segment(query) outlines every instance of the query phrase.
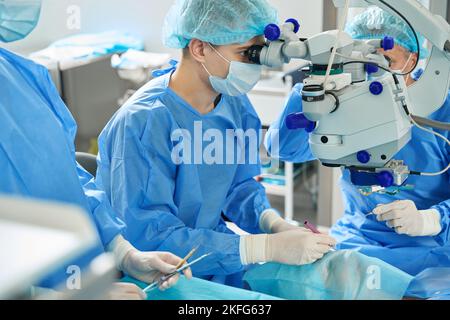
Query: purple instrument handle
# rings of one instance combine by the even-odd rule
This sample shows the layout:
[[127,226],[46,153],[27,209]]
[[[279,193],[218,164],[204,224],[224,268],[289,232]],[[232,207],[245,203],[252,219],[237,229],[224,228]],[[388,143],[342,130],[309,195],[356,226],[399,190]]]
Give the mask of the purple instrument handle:
[[314,225],[310,223],[307,220],[304,222],[304,226],[308,229],[312,231],[312,232],[316,234],[320,234],[321,233]]
[[[308,229],[312,231],[313,233],[318,234],[322,234],[317,228],[316,226],[310,223],[306,220],[304,223],[304,226]],[[336,250],[337,249],[331,248],[330,247],[330,251],[335,252]]]

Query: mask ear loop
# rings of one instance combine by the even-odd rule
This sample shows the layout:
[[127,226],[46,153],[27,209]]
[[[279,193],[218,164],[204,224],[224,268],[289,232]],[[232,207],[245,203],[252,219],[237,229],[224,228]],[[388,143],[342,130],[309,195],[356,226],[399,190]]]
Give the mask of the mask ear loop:
[[211,78],[212,75],[209,71],[204,64],[205,63],[201,63],[202,66]]
[[231,64],[231,61],[226,58],[215,48],[209,43],[207,44],[213,49],[215,53],[221,57],[221,58],[230,64]]
[[410,79],[410,74],[408,74],[405,81],[407,86],[409,85],[407,84],[409,79]]
[[[204,63],[201,63],[202,66],[209,76],[210,77],[212,77],[212,75],[207,68]],[[208,45],[214,50],[215,50],[211,45],[209,42]]]
[[413,53],[410,53],[408,58],[403,68],[400,72],[400,73],[404,73],[404,72],[408,65],[411,60],[411,59],[413,55]]
[[[411,58],[413,57],[413,53],[411,51],[409,55],[409,56],[403,68],[400,72],[400,73],[404,73],[409,63],[412,59]],[[406,77],[405,82],[407,83],[411,76],[411,73],[409,73]]]
[[[226,58],[215,48],[209,43],[208,42],[209,47],[220,57],[231,65],[231,61],[230,61]],[[203,62],[202,65],[203,67],[210,77],[213,75],[209,72],[209,71],[204,64]]]

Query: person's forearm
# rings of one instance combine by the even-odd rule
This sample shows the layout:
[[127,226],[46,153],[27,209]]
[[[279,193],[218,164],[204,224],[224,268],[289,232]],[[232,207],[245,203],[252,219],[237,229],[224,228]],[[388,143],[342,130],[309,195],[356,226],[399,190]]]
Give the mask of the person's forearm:
[[116,266],[119,270],[123,271],[123,262],[125,258],[126,255],[130,252],[134,250],[137,250],[126,240],[125,240],[121,234],[118,234],[107,246],[107,251],[113,253],[116,265]]
[[258,263],[267,262],[267,248],[268,234],[260,234],[262,235],[257,235],[241,236],[240,241],[240,255],[241,261],[243,265],[248,265]]
[[273,228],[279,223],[284,220],[278,213],[276,210],[271,208],[266,210],[261,214],[260,223],[260,228],[263,232],[267,233],[271,233],[276,232]]
[[450,243],[450,199],[448,200],[443,202],[438,205],[432,207],[431,209],[433,209],[439,212],[440,217],[441,231],[435,238],[438,242],[438,243],[442,245],[446,245]]
[[147,242],[147,247],[150,243],[153,250],[170,252],[178,256],[184,256],[195,247],[199,246],[196,254],[200,256],[209,253],[213,254],[205,260],[200,262],[193,266],[193,270],[196,275],[227,275],[239,272],[243,270],[243,266],[241,262],[239,247],[240,235],[219,232],[207,229],[194,229],[186,227],[180,227],[168,232],[161,232],[157,234],[146,233],[150,236],[145,239],[141,239],[140,243]]
[[91,175],[77,163],[77,171],[80,183],[82,185],[83,191],[87,201],[89,211],[95,223],[103,245],[105,247],[118,235],[125,229],[124,223],[117,217],[116,213],[111,206],[109,200],[104,191],[100,190],[97,186]]
[[[311,151],[309,144],[309,134],[305,131],[300,129],[298,130],[290,130],[282,127],[282,129],[271,129],[266,140],[266,145],[272,158],[284,161],[299,163],[310,161],[315,159],[315,158]],[[276,130],[279,130],[277,134]]]
[[232,191],[230,195],[228,195],[226,203],[223,209],[225,216],[245,231],[252,234],[257,234],[261,233],[260,222],[262,213],[271,208],[264,187],[253,178],[249,178],[249,179],[239,184],[232,187]]
[[[290,223],[280,216],[280,214],[275,209],[271,208],[264,211],[261,216],[260,223],[260,228],[264,232],[269,234],[298,229],[299,227],[295,225]],[[305,230],[304,228],[300,228],[301,229]]]

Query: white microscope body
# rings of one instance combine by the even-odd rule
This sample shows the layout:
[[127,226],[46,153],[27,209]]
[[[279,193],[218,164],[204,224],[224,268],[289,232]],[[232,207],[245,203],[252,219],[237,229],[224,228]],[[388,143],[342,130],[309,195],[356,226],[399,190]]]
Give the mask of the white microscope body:
[[[297,39],[298,26],[288,20],[273,38],[278,38],[261,49],[249,53],[251,60],[272,67],[278,67],[294,59],[303,59],[311,62],[311,76],[305,80],[302,94],[303,102],[303,114],[292,115],[288,120],[293,128],[306,128],[310,133],[310,146],[313,153],[325,166],[343,167],[361,171],[384,175],[379,182],[382,187],[401,186],[412,172],[400,161],[391,160],[410,141],[412,124],[410,116],[427,117],[442,106],[446,99],[450,83],[450,26],[442,17],[432,14],[416,0],[351,0],[351,6],[364,6],[375,5],[395,15],[399,13],[409,21],[415,32],[422,34],[433,46],[425,71],[419,81],[407,88],[402,75],[394,76],[388,69],[388,64],[382,55],[376,51],[380,48],[389,49],[393,47],[393,38],[364,41],[354,40],[346,33],[335,30],[322,33],[307,39]],[[332,70],[324,85],[325,73],[333,48],[338,43]],[[346,0],[334,0],[335,6],[342,7]],[[367,77],[367,65],[375,67],[371,75]]]

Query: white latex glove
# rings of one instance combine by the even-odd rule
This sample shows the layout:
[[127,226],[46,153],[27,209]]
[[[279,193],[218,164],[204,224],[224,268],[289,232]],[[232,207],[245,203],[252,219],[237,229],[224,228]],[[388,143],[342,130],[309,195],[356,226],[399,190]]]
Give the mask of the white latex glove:
[[[122,271],[131,276],[146,283],[151,283],[159,279],[166,274],[172,273],[176,270],[176,266],[182,261],[182,259],[168,252],[142,252],[137,250],[133,250],[126,255],[122,264]],[[165,290],[176,284],[179,279],[179,273],[159,285],[160,290]],[[192,273],[189,268],[183,271],[184,275],[189,279],[192,278]]]
[[261,214],[260,223],[260,228],[263,232],[268,233],[276,233],[293,230],[301,229],[305,230],[305,228],[297,226],[291,224],[281,217],[275,209],[267,209]]
[[[130,276],[134,278],[147,283],[151,283],[159,279],[165,275],[173,272],[176,270],[176,266],[182,261],[182,259],[168,252],[141,252],[136,249],[119,234],[108,246],[108,250],[114,253],[118,269]],[[177,274],[159,285],[160,290],[164,290],[174,285],[179,280],[179,274]],[[189,279],[193,277],[190,268],[183,271],[184,275]]]
[[146,300],[146,295],[139,287],[134,284],[128,283],[114,283],[111,288],[107,291],[106,295],[106,299],[111,300]]
[[395,229],[396,233],[401,234],[405,234],[411,236],[434,236],[439,234],[442,229],[440,221],[441,220],[439,212],[433,209],[429,210],[418,210],[414,202],[410,200],[403,200],[401,201],[397,201],[389,204],[377,206],[372,212],[377,216],[377,221],[386,221],[388,226]]
[[312,263],[322,258],[336,243],[335,239],[325,234],[315,234],[308,230],[303,228],[296,228],[298,229],[271,234],[243,236],[240,243],[241,255],[243,265],[264,262],[276,262],[291,265],[302,265]]

